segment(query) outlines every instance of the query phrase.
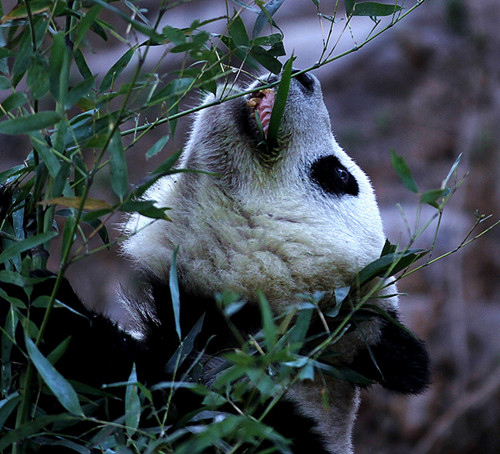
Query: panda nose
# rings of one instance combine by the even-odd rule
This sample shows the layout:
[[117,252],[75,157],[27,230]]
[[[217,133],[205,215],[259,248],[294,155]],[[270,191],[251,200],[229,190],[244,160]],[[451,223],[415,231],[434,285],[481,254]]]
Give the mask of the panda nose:
[[[307,73],[303,73],[296,76],[295,75],[295,79],[308,91],[312,91],[313,90],[314,82],[313,78]],[[301,70],[294,68],[292,70],[292,75],[295,74]]]

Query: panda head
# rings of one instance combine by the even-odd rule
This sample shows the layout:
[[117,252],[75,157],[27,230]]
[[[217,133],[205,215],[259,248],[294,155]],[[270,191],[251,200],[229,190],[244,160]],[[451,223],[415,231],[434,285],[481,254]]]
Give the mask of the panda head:
[[173,250],[179,246],[177,267],[180,283],[188,291],[209,296],[220,290],[232,290],[253,301],[257,291],[262,290],[277,311],[296,300],[298,294],[316,291],[327,291],[350,283],[357,271],[379,256],[384,242],[382,226],[374,194],[369,179],[335,141],[318,79],[308,74],[301,74],[291,79],[289,93],[275,147],[270,150],[262,146],[262,138],[255,117],[257,112],[263,129],[267,128],[274,98],[273,89],[259,90],[264,82],[258,81],[245,90],[254,90],[251,94],[218,104],[217,101],[236,93],[238,88],[220,89],[216,97],[212,95],[205,99],[206,104],[215,104],[200,111],[194,122],[190,137],[181,160],[181,167],[203,171],[203,173],[182,173],[162,180],[146,195],[162,207],[168,207],[171,222],[150,220],[139,216],[131,216],[124,229],[129,238],[125,243],[124,251],[141,268],[163,280],[167,280]]

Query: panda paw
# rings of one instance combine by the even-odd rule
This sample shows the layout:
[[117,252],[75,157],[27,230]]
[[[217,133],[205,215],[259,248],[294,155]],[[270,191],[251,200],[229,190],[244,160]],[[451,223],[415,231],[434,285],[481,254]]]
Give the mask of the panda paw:
[[[422,393],[430,385],[430,360],[424,342],[414,336],[398,324],[383,318],[382,322],[380,339],[376,344],[364,349],[356,355],[350,367],[357,372],[370,379],[381,384],[386,389],[407,395]],[[397,314],[391,313],[392,317],[397,320]]]

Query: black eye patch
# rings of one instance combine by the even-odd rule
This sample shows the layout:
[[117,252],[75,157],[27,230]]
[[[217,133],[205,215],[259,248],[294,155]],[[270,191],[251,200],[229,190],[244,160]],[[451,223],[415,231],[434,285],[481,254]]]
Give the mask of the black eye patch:
[[333,195],[340,196],[348,194],[350,195],[357,196],[359,192],[359,188],[356,180],[340,162],[335,156],[330,155],[320,158],[313,163],[310,170],[310,178],[323,189],[327,193]]

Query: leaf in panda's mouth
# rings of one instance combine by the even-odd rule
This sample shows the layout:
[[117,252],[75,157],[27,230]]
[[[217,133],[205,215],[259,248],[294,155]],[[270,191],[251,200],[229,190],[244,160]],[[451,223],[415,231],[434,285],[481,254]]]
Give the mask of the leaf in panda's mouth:
[[266,88],[268,89],[263,89],[251,94],[251,98],[247,100],[247,104],[250,109],[252,114],[257,114],[259,121],[265,136],[267,138],[268,131],[275,99],[275,91],[271,88]]

